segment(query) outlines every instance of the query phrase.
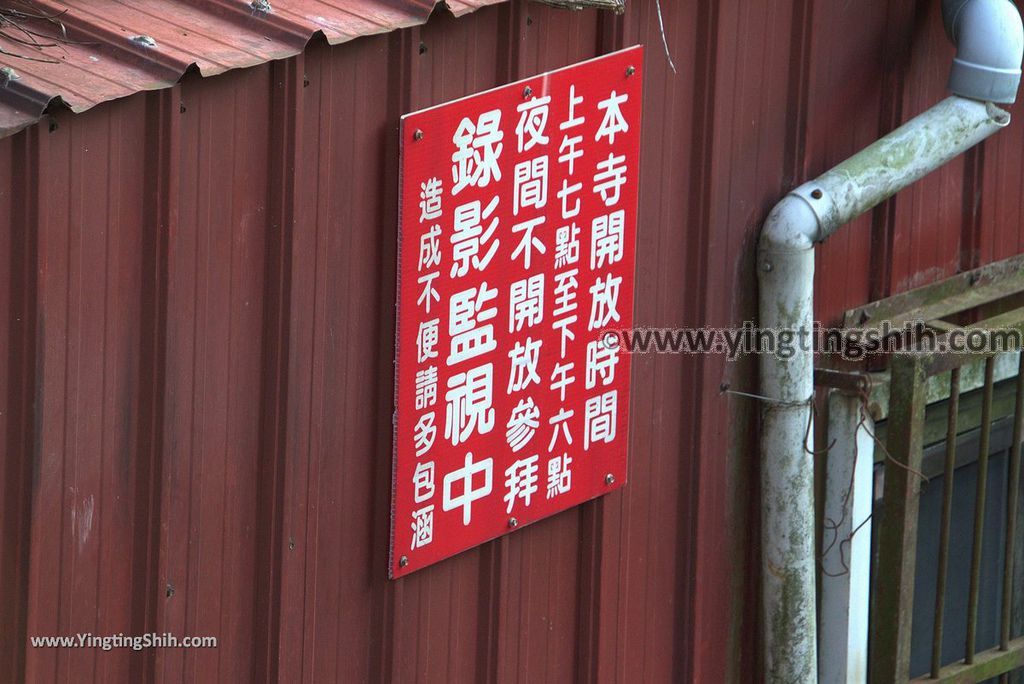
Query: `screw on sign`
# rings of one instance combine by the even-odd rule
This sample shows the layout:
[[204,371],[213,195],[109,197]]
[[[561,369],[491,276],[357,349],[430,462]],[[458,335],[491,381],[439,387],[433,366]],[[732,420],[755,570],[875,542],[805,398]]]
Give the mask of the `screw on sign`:
[[642,48],[636,47],[403,116],[392,523],[389,573],[397,578],[625,485],[631,359],[615,347],[607,331],[632,326],[642,86]]

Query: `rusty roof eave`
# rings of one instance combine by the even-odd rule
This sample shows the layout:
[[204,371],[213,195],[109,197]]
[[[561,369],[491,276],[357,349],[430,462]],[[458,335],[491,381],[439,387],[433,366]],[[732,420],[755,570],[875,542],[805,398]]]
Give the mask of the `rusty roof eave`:
[[505,0],[347,0],[343,3],[320,0],[253,0],[33,0],[27,3],[3,3],[6,7],[56,18],[52,21],[26,20],[26,26],[51,36],[66,31],[68,42],[40,48],[30,47],[0,35],[0,137],[6,137],[38,121],[52,104],[59,102],[78,114],[101,103],[143,91],[171,87],[187,72],[194,69],[204,77],[298,55],[318,33],[333,46],[356,38],[424,24],[439,3],[457,17]]

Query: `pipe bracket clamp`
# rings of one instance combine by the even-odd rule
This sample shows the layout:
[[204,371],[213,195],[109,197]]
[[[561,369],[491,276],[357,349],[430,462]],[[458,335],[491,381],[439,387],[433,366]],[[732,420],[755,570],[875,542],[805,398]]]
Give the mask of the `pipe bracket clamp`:
[[831,193],[819,181],[810,181],[794,189],[788,193],[803,200],[812,210],[818,221],[818,235],[814,237],[814,242],[821,242],[839,226],[839,211],[836,203]]

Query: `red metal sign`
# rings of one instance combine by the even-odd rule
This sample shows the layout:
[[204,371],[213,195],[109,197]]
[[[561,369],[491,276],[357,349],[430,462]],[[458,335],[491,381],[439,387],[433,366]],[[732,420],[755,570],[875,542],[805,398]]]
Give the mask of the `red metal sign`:
[[643,48],[636,47],[402,117],[401,195],[395,427],[390,574],[398,577],[624,485],[626,476],[630,359],[603,341],[602,331],[632,325]]

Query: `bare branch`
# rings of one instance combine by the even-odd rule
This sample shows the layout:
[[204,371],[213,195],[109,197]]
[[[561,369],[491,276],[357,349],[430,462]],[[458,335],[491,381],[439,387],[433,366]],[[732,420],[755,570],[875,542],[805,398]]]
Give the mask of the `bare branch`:
[[61,19],[67,10],[51,13],[43,13],[33,9],[17,9],[9,7],[0,7],[0,41],[35,50],[42,54],[32,55],[13,51],[0,45],[0,54],[19,59],[59,64],[60,60],[44,53],[45,48],[61,49],[68,44],[84,44],[69,39],[67,29]]

